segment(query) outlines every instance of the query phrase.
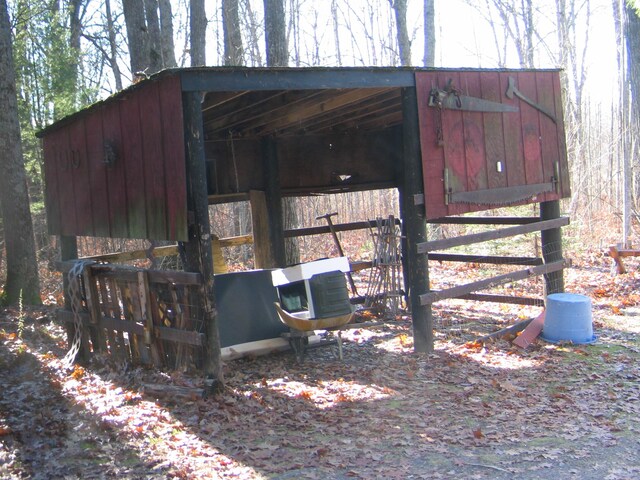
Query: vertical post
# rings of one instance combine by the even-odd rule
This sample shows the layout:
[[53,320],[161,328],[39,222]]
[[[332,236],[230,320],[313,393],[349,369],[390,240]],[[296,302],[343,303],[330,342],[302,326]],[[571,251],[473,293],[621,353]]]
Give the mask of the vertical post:
[[[563,260],[561,227],[552,229],[546,230],[541,232],[541,243],[543,259],[545,263]],[[564,292],[564,285],[563,270],[549,273],[544,275],[545,283],[545,296],[554,293],[560,293]],[[540,220],[550,220],[560,217],[560,204],[559,200],[540,202]]]
[[249,198],[251,210],[253,239],[254,261],[254,265],[256,269],[270,268],[276,266],[276,263],[272,253],[270,235],[269,213],[266,202],[265,191],[251,190],[249,193]]
[[403,268],[409,271],[405,274],[405,278],[408,283],[405,287],[409,292],[409,298],[412,315],[414,346],[414,352],[428,352],[433,350],[433,322],[431,305],[422,305],[419,298],[421,294],[427,293],[429,289],[428,262],[427,255],[418,255],[417,250],[417,244],[426,241],[426,224],[424,216],[419,207],[415,205],[414,196],[423,192],[422,162],[420,144],[420,136],[418,119],[417,98],[415,88],[405,88],[402,93],[403,123],[402,143],[403,148],[401,186],[400,194],[403,217],[403,234],[406,239],[403,261]]
[[186,154],[187,186],[187,205],[189,213],[188,240],[185,244],[185,271],[201,273],[203,281],[200,303],[202,305],[206,331],[207,344],[205,348],[205,356],[204,367],[209,389],[214,390],[221,387],[223,383],[219,335],[217,323],[216,304],[214,284],[213,258],[211,248],[211,233],[209,217],[208,198],[201,102],[203,95],[199,92],[184,92],[183,103]]
[[277,145],[274,138],[270,137],[263,140],[262,148],[264,169],[265,197],[268,217],[267,223],[269,226],[269,239],[272,257],[275,264],[270,267],[282,267],[286,266],[286,260],[284,234],[283,212],[282,207],[282,197],[279,180],[279,168],[277,152]]

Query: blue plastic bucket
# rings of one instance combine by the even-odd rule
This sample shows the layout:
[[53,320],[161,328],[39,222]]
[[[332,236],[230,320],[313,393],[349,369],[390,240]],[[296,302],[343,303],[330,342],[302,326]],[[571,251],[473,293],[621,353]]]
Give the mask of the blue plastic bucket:
[[593,343],[596,339],[593,333],[592,315],[590,298],[584,295],[565,293],[549,294],[547,298],[546,312],[542,334],[542,339],[552,342],[571,342],[575,344],[580,344]]

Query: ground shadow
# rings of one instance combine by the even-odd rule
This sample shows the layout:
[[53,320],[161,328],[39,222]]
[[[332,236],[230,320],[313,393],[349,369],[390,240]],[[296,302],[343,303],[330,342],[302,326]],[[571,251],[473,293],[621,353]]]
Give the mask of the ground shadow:
[[[407,321],[352,334],[344,345],[344,362],[338,361],[332,347],[310,350],[303,364],[297,364],[291,352],[229,362],[226,368],[227,387],[223,394],[206,400],[198,395],[201,385],[185,377],[183,394],[175,394],[182,377],[149,370],[124,371],[97,365],[95,371],[106,380],[143,393],[134,407],[153,402],[186,436],[181,444],[178,428],[148,431],[140,440],[127,443],[125,434],[112,440],[153,459],[165,451],[168,459],[155,471],[169,477],[214,478],[218,475],[231,478],[484,478],[550,478],[548,471],[570,475],[573,468],[584,478],[603,478],[624,467],[628,477],[640,469],[632,454],[639,447],[636,428],[628,425],[638,407],[624,400],[638,394],[637,369],[625,348],[602,349],[573,347],[548,349],[542,344],[526,352],[516,352],[507,342],[467,349],[464,337],[428,356],[411,353],[411,327]],[[145,392],[144,384],[166,385],[166,394]]]

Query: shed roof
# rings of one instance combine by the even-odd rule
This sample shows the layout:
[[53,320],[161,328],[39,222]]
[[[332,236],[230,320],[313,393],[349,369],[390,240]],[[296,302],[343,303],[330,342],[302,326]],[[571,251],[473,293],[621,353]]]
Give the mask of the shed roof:
[[[259,68],[253,67],[195,67],[163,70],[105,99],[64,118],[39,132],[39,138],[67,124],[74,119],[104,104],[116,101],[151,82],[170,76],[179,76],[183,92],[203,91],[203,118],[206,139],[228,138],[230,134],[244,139],[274,135],[293,135],[307,133],[339,133],[352,130],[374,130],[402,123],[400,92],[402,87],[415,87],[415,73],[432,71],[445,72],[478,71],[478,69],[442,69],[406,67]],[[483,71],[511,71],[487,69]]]

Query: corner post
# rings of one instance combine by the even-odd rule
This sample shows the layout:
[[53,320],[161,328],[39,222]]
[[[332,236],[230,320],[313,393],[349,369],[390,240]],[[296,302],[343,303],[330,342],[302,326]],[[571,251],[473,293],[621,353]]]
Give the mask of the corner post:
[[433,322],[431,305],[422,305],[419,296],[429,291],[429,283],[428,260],[427,255],[421,255],[417,253],[417,244],[427,240],[424,214],[414,200],[415,195],[423,192],[422,161],[420,145],[420,134],[418,116],[418,102],[415,88],[405,88],[402,92],[403,124],[402,138],[403,154],[401,159],[402,167],[402,173],[400,179],[400,193],[402,212],[402,224],[405,250],[403,256],[403,269],[408,270],[405,274],[405,289],[408,290],[412,316],[414,343],[414,351],[420,353],[433,351]]
[[203,310],[207,342],[205,349],[204,369],[207,379],[212,384],[207,386],[211,390],[222,387],[223,379],[214,283],[213,259],[211,245],[212,238],[209,217],[208,198],[201,102],[203,95],[199,92],[183,92],[183,107],[185,136],[187,188],[187,206],[189,213],[188,240],[185,244],[185,271],[201,273],[203,281],[203,289],[200,300]]
[[[543,259],[545,263],[558,261],[563,259],[561,227],[552,229],[541,231],[541,244]],[[551,294],[564,292],[564,270],[558,270],[544,275],[545,283],[545,296]],[[559,200],[553,200],[540,203],[540,219],[544,221],[561,217]]]

